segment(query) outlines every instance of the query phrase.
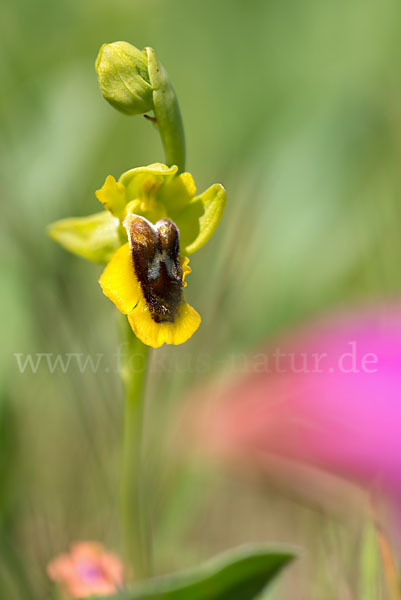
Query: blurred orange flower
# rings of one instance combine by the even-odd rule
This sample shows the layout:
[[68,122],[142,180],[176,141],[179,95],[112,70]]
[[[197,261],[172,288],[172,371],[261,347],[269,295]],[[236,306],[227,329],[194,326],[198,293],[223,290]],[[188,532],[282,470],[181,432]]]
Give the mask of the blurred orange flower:
[[47,572],[50,579],[59,584],[63,595],[67,598],[79,598],[116,592],[123,584],[123,564],[117,555],[106,551],[102,544],[94,542],[81,542],[71,546],[70,553],[62,554],[53,559],[48,565]]

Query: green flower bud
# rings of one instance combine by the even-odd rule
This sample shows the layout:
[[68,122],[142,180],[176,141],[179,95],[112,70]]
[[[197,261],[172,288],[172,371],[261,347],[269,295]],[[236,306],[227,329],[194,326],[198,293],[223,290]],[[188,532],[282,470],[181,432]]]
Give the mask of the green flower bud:
[[148,60],[146,51],[141,51],[127,42],[122,41],[102,45],[96,60],[96,70],[100,88],[104,97],[110,104],[123,113],[132,115],[145,113],[153,109],[153,88],[150,82],[148,68]]

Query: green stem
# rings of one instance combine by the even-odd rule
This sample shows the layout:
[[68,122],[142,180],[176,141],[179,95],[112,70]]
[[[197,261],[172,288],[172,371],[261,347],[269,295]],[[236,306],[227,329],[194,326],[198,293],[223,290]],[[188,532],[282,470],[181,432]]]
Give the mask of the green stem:
[[185,171],[185,137],[183,123],[179,106],[176,94],[166,71],[163,66],[159,63],[152,48],[147,48],[149,77],[153,90],[153,97],[154,111],[157,122],[157,125],[166,157],[166,163],[170,166],[177,165],[180,171]]
[[121,482],[120,493],[120,522],[124,556],[128,571],[128,576],[134,575],[136,579],[142,579],[151,575],[151,538],[146,503],[144,497],[144,489],[142,451],[142,439],[145,387],[149,354],[149,348],[137,339],[130,328],[127,318],[123,317],[124,322],[122,325],[124,346],[121,375],[125,390],[125,408]]
[[[120,505],[124,559],[137,580],[151,576],[151,537],[145,499],[142,453],[142,431],[144,404],[144,392],[149,354],[149,348],[136,338],[130,328],[126,317],[124,317],[124,342],[127,347],[121,374],[125,389],[125,408],[123,458]],[[169,166],[177,165],[180,171],[185,170],[185,137],[182,119],[177,98],[172,85],[164,68],[157,60],[153,49],[147,47],[149,76],[153,89],[153,99],[155,118],[166,156],[166,162]]]

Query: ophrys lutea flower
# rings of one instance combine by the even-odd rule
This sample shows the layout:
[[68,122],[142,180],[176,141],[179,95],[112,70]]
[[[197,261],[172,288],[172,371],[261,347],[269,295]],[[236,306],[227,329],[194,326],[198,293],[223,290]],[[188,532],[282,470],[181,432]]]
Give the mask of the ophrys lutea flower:
[[117,183],[113,176],[108,176],[103,186],[96,194],[107,212],[82,218],[62,220],[50,226],[50,236],[69,250],[96,262],[109,262],[100,279],[100,284],[104,293],[128,319],[134,333],[144,343],[156,348],[164,344],[180,344],[188,340],[200,325],[200,315],[184,300],[183,289],[186,285],[186,277],[191,271],[187,256],[201,248],[211,236],[219,223],[226,201],[225,189],[217,183],[200,195],[196,195],[196,189],[192,176],[188,173],[177,174],[178,168],[156,163],[151,165],[130,170],[122,175]]
[[179,230],[171,220],[163,219],[157,222],[154,227],[149,220],[137,215],[128,215],[124,221],[128,236],[129,242],[121,246],[114,255],[100,279],[100,284],[105,295],[111,299],[122,313],[128,315],[128,319],[134,332],[139,339],[150,346],[159,347],[164,343],[173,344],[180,344],[186,341],[198,328],[201,320],[199,314],[183,300],[183,288],[186,284],[185,277],[190,271],[189,260],[179,255]]

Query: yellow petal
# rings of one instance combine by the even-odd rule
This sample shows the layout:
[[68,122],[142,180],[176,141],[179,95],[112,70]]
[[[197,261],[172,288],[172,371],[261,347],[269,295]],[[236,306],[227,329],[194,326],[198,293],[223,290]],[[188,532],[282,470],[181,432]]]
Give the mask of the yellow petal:
[[182,183],[186,189],[187,193],[190,197],[194,197],[196,193],[196,187],[192,174],[188,172],[185,172],[180,174],[178,178]]
[[191,273],[192,271],[191,267],[189,266],[189,262],[190,262],[189,258],[181,255],[180,260],[182,272],[182,277],[183,287],[187,287],[187,283],[185,280],[187,275]]
[[115,252],[111,260],[105,269],[99,281],[104,294],[110,299],[123,314],[128,314],[133,310],[142,296],[140,285],[136,277],[130,251],[129,245],[127,242]]
[[116,217],[121,219],[127,202],[125,187],[121,183],[117,182],[113,176],[109,175],[106,179],[103,187],[95,192],[97,199],[103,204],[104,208],[112,213]]
[[201,321],[201,317],[193,308],[184,301],[181,304],[176,318],[174,322],[156,323],[152,318],[145,301],[141,300],[133,311],[129,313],[128,318],[129,322],[134,333],[143,343],[156,349],[165,343],[168,344],[178,345],[187,341],[199,327]]

